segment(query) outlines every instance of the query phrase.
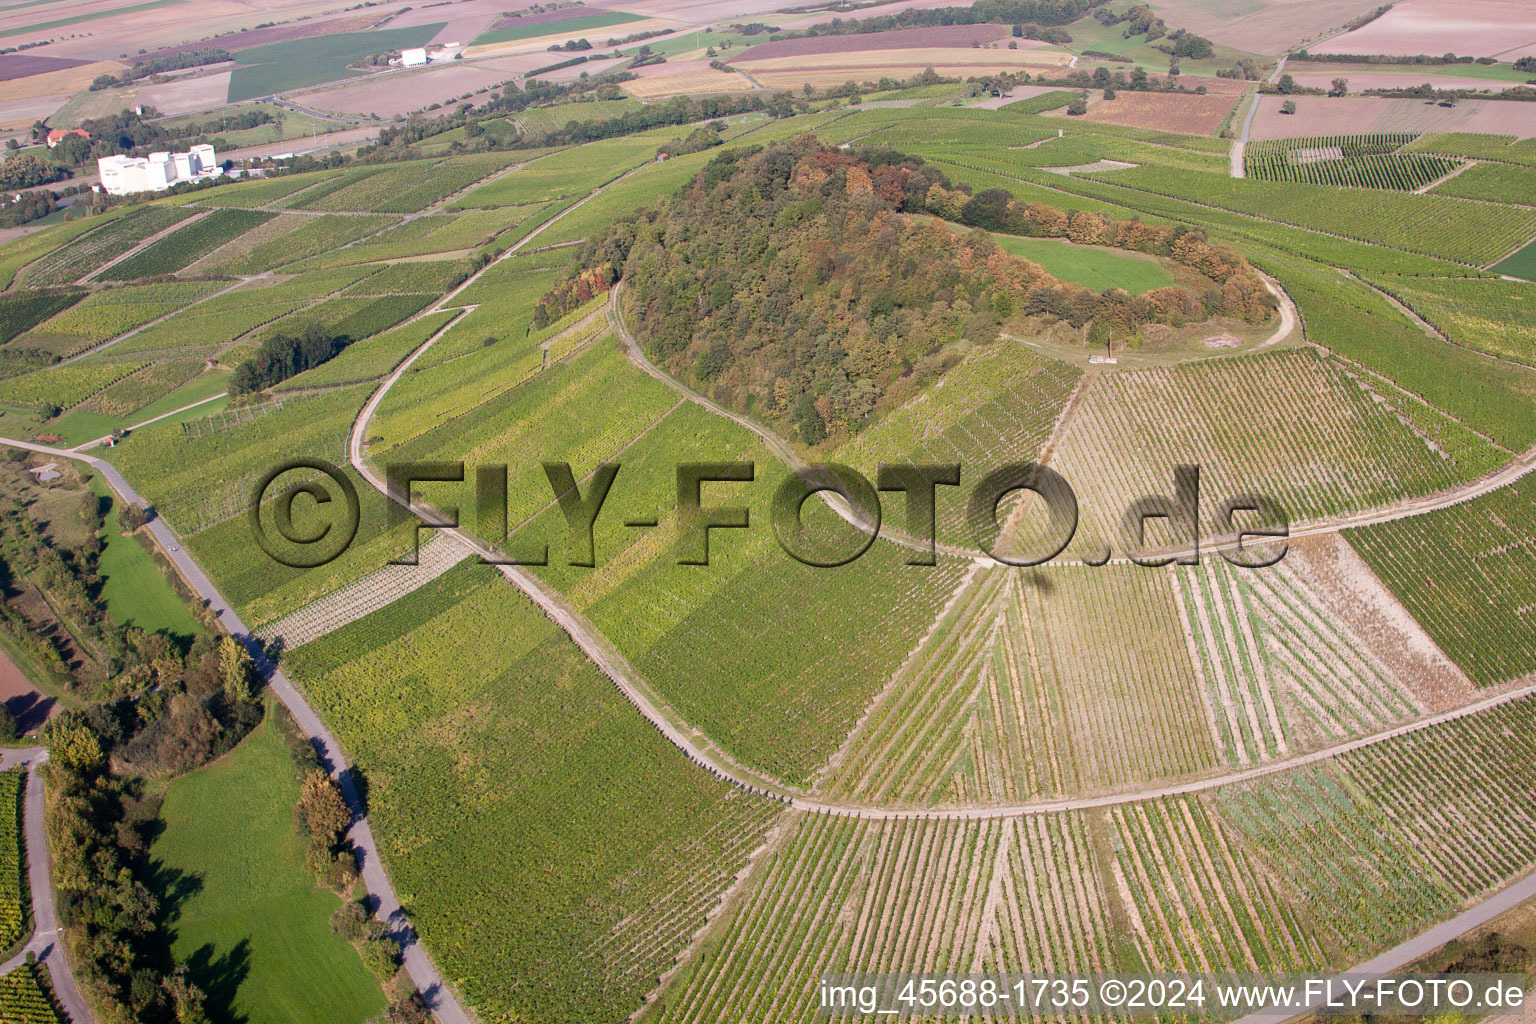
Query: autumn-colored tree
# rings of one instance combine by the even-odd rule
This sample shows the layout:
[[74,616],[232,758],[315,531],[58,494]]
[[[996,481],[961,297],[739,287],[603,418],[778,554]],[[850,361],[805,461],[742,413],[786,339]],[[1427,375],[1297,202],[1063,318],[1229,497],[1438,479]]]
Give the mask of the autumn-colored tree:
[[232,702],[246,702],[254,699],[256,675],[251,656],[244,646],[234,638],[226,635],[219,642],[219,667],[225,695]]
[[328,851],[335,848],[351,823],[352,815],[336,783],[323,770],[315,769],[306,774],[296,812],[300,827],[310,838],[311,845]]

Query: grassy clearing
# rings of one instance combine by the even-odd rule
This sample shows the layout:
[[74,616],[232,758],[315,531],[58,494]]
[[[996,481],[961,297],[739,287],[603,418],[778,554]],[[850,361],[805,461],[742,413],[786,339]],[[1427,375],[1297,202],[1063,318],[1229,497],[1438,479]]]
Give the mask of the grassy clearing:
[[211,1010],[254,1024],[300,1024],[320,1020],[343,1024],[365,1021],[386,1007],[382,993],[347,941],[332,932],[328,920],[340,903],[334,894],[320,889],[304,864],[303,842],[293,826],[293,808],[299,797],[298,771],[270,707],[267,718],[230,754],[171,783],[160,808],[164,829],[150,849],[163,899],[174,908],[172,953],[189,967],[192,980],[208,993]]
[[1134,295],[1176,283],[1173,274],[1157,260],[1099,246],[1081,246],[1063,241],[996,235],[996,241],[1005,251],[1037,263],[1058,279],[1076,283],[1097,290],[1115,287],[1124,289]]
[[165,632],[176,637],[189,638],[204,632],[184,601],[172,587],[154,558],[135,537],[122,533],[116,519],[120,503],[100,476],[94,474],[89,482],[92,491],[111,504],[105,513],[103,528],[98,535],[102,548],[98,562],[99,573],[103,578],[100,596],[114,622],[139,628],[149,632]]

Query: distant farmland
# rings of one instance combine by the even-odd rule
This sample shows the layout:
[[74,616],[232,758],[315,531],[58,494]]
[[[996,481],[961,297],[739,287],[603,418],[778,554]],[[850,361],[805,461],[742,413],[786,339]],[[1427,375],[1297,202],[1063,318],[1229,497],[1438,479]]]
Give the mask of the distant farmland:
[[515,24],[505,28],[493,29],[475,38],[471,46],[489,45],[564,33],[578,33],[586,30],[645,20],[645,16],[618,12],[605,12],[566,19]]
[[231,75],[227,101],[236,102],[359,75],[363,72],[350,69],[348,65],[365,57],[390,50],[424,46],[446,23],[371,32],[354,32],[282,41],[237,51],[236,58],[241,65]]

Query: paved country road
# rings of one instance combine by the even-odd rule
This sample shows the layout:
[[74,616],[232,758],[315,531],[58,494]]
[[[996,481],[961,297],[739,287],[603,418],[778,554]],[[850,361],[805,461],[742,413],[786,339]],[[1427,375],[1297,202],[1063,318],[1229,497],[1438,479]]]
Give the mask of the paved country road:
[[23,832],[28,868],[28,885],[32,908],[32,934],[20,953],[0,965],[0,977],[24,964],[27,954],[33,954],[47,967],[56,998],[73,1024],[92,1024],[94,1018],[76,983],[60,939],[49,853],[44,826],[44,791],[40,767],[49,757],[44,747],[0,750],[0,771],[20,766],[27,770],[23,804]]

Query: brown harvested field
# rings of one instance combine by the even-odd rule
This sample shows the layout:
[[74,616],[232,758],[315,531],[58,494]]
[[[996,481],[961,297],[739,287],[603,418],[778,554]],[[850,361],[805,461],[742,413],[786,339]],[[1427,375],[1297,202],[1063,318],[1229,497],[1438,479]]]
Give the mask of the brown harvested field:
[[[456,0],[446,5],[424,5],[408,10],[392,21],[388,28],[445,23],[430,42],[437,44],[467,43],[501,22],[508,11],[524,6],[515,0]],[[537,14],[527,14],[515,19],[505,19],[508,24],[537,24],[542,22],[563,20],[584,13],[566,8]],[[625,25],[617,25],[593,31],[589,37],[594,46],[602,46],[608,38],[623,37]],[[609,5],[599,8],[588,5],[585,14],[614,9]]]
[[1522,83],[1484,79],[1425,75],[1421,72],[1416,76],[1411,73],[1352,73],[1346,70],[1332,72],[1314,72],[1292,73],[1297,85],[1328,89],[1333,79],[1339,77],[1347,79],[1350,93],[1362,93],[1370,89],[1392,89],[1411,88],[1428,83],[1441,90],[1462,89],[1499,92]]
[[[1178,77],[1176,84],[1190,90],[1195,90],[1203,86],[1208,94],[1235,96],[1241,95],[1247,92],[1252,83],[1244,80],[1189,74]],[[1117,70],[1112,66],[1110,71]]]
[[[573,17],[582,17],[609,14],[613,12],[602,7],[583,5],[582,9],[558,8],[535,12],[525,10],[517,12],[502,12],[491,26],[492,30],[523,27],[567,20]],[[508,5],[502,3],[503,8]]]
[[678,61],[670,60],[664,63],[642,66],[633,70],[633,74],[640,78],[652,78],[665,76],[687,71],[705,70],[709,68],[709,60],[701,60]]
[[701,70],[689,71],[632,80],[622,83],[621,88],[636,98],[643,100],[676,95],[696,95],[726,92],[750,91],[754,86],[743,75],[706,68]]
[[39,691],[9,657],[0,651],[0,700],[15,719],[18,735],[30,732],[48,720],[59,709],[55,700]]
[[584,74],[595,75],[621,66],[627,62],[629,58],[592,60],[585,63],[563,68],[535,76],[539,81],[552,82],[574,81]]
[[1298,107],[1294,116],[1279,113],[1284,96],[1259,96],[1259,108],[1253,123],[1251,137],[1258,140],[1323,135],[1386,132],[1467,132],[1515,135],[1521,138],[1536,137],[1536,104],[1518,101],[1464,100],[1451,109],[1421,100],[1368,97],[1331,98],[1314,96],[1293,97]]
[[[547,50],[551,45],[562,44],[571,39],[573,34],[571,30],[554,34],[467,47],[463,52],[466,58],[530,52]],[[619,36],[642,32],[656,31],[665,28],[678,28],[685,27],[675,20],[662,18],[653,20],[631,22],[605,28],[585,30],[574,34],[586,36],[598,46],[610,36]],[[558,55],[550,54],[552,62],[559,59]]]
[[62,58],[39,56],[17,53],[0,56],[0,82],[32,76],[54,71],[64,70],[86,62]]
[[[750,61],[732,60],[730,65],[756,77],[762,72],[843,70],[858,71],[863,77],[880,77],[869,73],[876,69],[893,68],[922,70],[930,66],[940,73],[967,77],[971,74],[986,74],[1031,67],[1063,67],[1071,61],[1071,55],[1063,51],[1051,49],[1015,50],[984,48],[924,47],[815,54]],[[947,73],[944,68],[959,70]]]
[[[754,45],[734,56],[734,60],[754,60],[824,53],[842,53],[866,50],[901,49],[911,47],[967,47],[1008,39],[1011,34],[1010,27],[999,24],[940,26],[906,29],[887,32],[793,38]],[[1020,45],[1038,46],[1045,45],[1036,41],[1020,40]]]
[[473,61],[470,66],[481,69],[487,69],[519,75],[558,62],[556,56],[544,51],[530,53],[490,57]]
[[71,98],[70,94],[65,93],[45,96],[31,97],[0,102],[0,131],[11,131],[29,126],[35,121],[48,118]]
[[137,99],[139,103],[157,108],[163,114],[172,115],[219,105],[223,102],[228,93],[231,71],[223,71],[218,73],[177,79],[161,84],[148,84],[140,88]]
[[377,114],[384,117],[396,117],[435,103],[448,103],[463,95],[491,89],[515,77],[515,73],[457,62],[432,66],[420,72],[395,73],[372,78],[360,84],[335,86],[299,94],[295,100],[307,107],[352,114]]
[[1328,40],[1311,48],[1312,52],[1405,55],[1454,53],[1459,55],[1496,56],[1510,50],[1536,44],[1536,7],[1527,0],[1407,0],[1394,6],[1387,14],[1349,33]]
[[382,18],[382,14],[370,13],[330,19],[315,19],[240,32],[217,39],[187,43],[164,48],[137,58],[143,60],[215,46],[234,50],[322,35],[365,30]]
[[1017,66],[970,66],[962,68],[945,65],[902,65],[867,68],[839,68],[793,71],[752,72],[751,77],[766,88],[796,90],[807,84],[817,87],[840,86],[851,80],[860,84],[877,82],[883,78],[902,80],[911,78],[928,66],[933,66],[938,74],[947,77],[964,77],[1006,73],[1017,70]]
[[1183,28],[1222,44],[1260,54],[1277,54],[1341,28],[1347,23],[1381,5],[1382,0],[1259,0],[1255,2],[1233,3],[1228,0],[1166,0],[1157,4],[1157,12],[1169,25]]
[[1001,96],[991,96],[979,102],[967,105],[977,109],[987,109],[992,110],[999,109],[1010,104],[1055,91],[1063,91],[1051,86],[1016,86],[1013,90]]
[[[292,22],[301,18],[319,18],[336,10],[335,0],[263,0],[259,5],[236,0],[198,0],[194,3],[177,4],[120,15],[110,15],[72,25],[66,29],[41,32],[42,38],[70,36],[33,52],[51,56],[114,60],[122,55],[193,44],[192,48],[225,44],[234,40],[211,38],[246,29],[249,37],[257,25],[270,22]],[[70,0],[27,9],[34,16],[25,20],[34,22],[94,13],[109,4],[95,0]],[[375,18],[383,18],[395,4],[370,9]],[[110,3],[112,7],[131,6],[143,0],[126,0]],[[7,43],[20,42],[25,37],[11,37]],[[0,28],[12,27],[0,20]]]
[[[1237,99],[1235,95],[1137,92],[1121,91],[1114,100],[1097,99],[1090,101],[1089,110],[1083,119],[1102,123],[1194,135],[1209,135],[1217,130]],[[1057,111],[1051,111],[1046,116],[1066,116]]]
[[[951,7],[970,8],[975,0],[895,0],[895,2],[880,4],[878,8],[862,12],[863,16],[889,15],[910,9],[924,10]],[[799,30],[818,24],[828,23],[835,16],[826,12],[786,19],[776,18],[766,18],[761,15],[756,15],[750,20],[766,20],[784,30]]]
[[82,63],[58,70],[0,82],[0,102],[82,91],[88,88],[93,78],[105,74],[116,74],[126,66],[113,60],[90,63]]

